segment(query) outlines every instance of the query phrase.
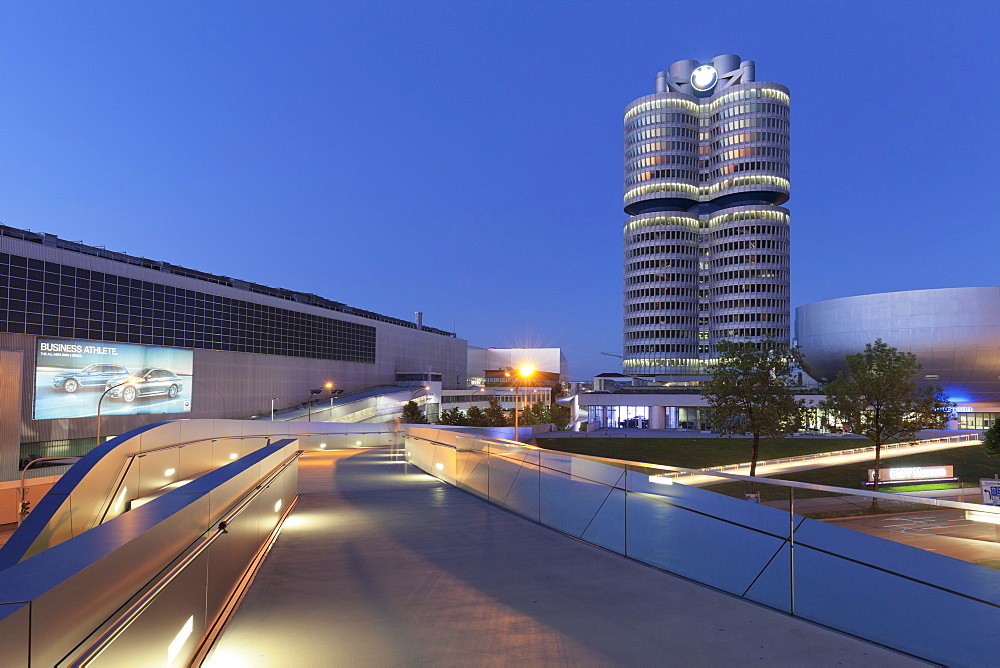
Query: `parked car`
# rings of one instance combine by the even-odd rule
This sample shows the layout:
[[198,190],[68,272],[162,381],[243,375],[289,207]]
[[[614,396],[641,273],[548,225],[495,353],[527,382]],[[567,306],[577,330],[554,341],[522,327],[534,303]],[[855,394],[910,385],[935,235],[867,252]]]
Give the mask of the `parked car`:
[[107,387],[111,388],[107,395],[113,399],[119,399],[127,403],[131,403],[140,397],[158,395],[165,395],[171,398],[177,397],[183,387],[183,379],[173,372],[166,369],[156,368],[143,368],[132,374],[107,381]]
[[62,372],[54,376],[52,382],[53,388],[69,393],[73,393],[80,389],[96,387],[104,389],[110,379],[130,374],[128,370],[123,366],[111,364],[92,364],[79,370],[73,370]]

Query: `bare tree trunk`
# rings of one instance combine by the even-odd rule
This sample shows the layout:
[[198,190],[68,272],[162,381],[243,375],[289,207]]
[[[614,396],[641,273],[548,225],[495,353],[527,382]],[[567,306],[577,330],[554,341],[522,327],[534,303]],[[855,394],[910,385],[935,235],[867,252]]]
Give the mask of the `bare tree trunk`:
[[[755,478],[757,464],[759,453],[759,434],[753,434],[753,440],[751,461],[750,476]],[[756,493],[757,489],[756,482],[751,480],[749,487],[750,493]]]
[[[879,475],[881,463],[881,445],[880,440],[875,440],[875,456],[873,480],[873,492],[879,492]],[[878,501],[877,497],[873,497],[871,507],[874,511],[878,509]]]

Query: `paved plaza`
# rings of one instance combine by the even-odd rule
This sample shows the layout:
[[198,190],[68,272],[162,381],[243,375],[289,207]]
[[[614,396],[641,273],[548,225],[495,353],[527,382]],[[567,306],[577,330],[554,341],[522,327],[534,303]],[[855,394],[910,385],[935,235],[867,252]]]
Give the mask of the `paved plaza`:
[[300,462],[300,500],[243,602],[216,647],[209,666],[432,666],[567,665],[583,666],[690,665],[864,665],[895,666],[924,665],[913,659],[679,578],[555,532],[494,507],[394,459],[389,449],[306,454]]

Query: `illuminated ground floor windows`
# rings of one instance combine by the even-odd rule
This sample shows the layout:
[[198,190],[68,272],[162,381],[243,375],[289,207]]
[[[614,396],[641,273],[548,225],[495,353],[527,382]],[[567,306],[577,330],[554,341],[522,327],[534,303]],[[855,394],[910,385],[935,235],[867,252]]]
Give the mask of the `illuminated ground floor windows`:
[[617,406],[588,406],[588,431],[600,429],[707,429],[706,409],[693,407],[669,407],[625,405]]
[[957,415],[959,429],[979,430],[988,429],[1000,417],[1000,413],[994,412],[977,412],[967,413],[959,412]]

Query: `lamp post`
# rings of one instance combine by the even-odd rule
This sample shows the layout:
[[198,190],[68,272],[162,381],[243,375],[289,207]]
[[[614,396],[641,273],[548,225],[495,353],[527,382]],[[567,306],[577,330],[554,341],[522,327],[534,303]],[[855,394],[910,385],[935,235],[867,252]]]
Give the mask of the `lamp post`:
[[518,402],[518,396],[519,382],[523,379],[531,378],[535,370],[533,366],[529,365],[524,365],[518,370],[519,378],[515,379],[515,386],[514,421],[515,431],[514,438],[515,442],[519,442],[519,425]]
[[273,397],[270,399],[271,405],[271,421],[273,422],[275,418],[275,401],[279,398],[277,397]]
[[327,381],[324,386],[330,393],[330,415],[332,418],[332,413],[334,397],[334,382]]
[[310,389],[310,395],[308,400],[307,405],[308,414],[307,421],[311,422],[311,410],[313,398],[321,393],[323,388],[317,389]]
[[45,461],[62,460],[72,459],[79,460],[82,456],[69,456],[67,457],[47,457],[34,459],[26,463],[21,472],[19,498],[19,505],[17,519],[17,526],[20,527],[24,518],[30,511],[30,504],[27,500],[26,496],[25,477],[27,471],[33,464]]
[[101,441],[101,405],[108,392],[128,383],[130,381],[124,381],[119,384],[107,387],[99,399],[97,406],[97,430],[95,447],[100,445]]

